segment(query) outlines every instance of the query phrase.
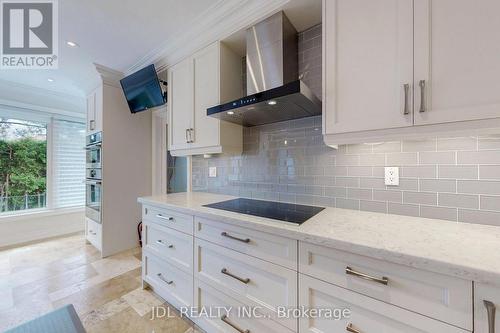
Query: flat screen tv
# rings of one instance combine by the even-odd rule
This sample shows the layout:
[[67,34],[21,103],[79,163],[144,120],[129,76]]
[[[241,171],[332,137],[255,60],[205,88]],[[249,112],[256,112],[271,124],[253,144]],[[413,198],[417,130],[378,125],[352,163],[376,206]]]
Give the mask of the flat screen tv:
[[154,65],[150,65],[120,80],[121,85],[126,99],[131,112],[134,113],[140,112],[155,107],[165,104],[166,101],[161,88],[159,79],[158,79]]

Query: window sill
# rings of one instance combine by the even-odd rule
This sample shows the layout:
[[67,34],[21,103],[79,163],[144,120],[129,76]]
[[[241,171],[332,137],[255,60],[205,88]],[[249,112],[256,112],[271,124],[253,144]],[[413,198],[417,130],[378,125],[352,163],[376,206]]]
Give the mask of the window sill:
[[20,211],[12,213],[9,212],[0,214],[0,223],[5,222],[27,220],[27,219],[40,218],[61,215],[75,213],[85,212],[85,207],[84,206],[80,207],[76,207],[56,209],[37,209],[25,211]]

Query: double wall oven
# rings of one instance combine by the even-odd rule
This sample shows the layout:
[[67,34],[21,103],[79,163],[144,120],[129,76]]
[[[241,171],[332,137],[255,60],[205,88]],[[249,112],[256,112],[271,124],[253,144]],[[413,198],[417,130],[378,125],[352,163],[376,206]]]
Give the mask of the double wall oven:
[[102,132],[98,132],[87,136],[86,141],[86,213],[86,217],[98,223],[101,223],[102,189],[102,170],[101,166],[102,156]]

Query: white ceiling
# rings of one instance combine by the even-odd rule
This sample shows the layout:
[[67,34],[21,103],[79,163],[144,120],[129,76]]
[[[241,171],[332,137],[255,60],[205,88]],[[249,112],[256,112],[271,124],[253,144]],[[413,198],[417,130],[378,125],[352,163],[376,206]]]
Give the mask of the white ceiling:
[[[74,95],[82,95],[100,81],[92,63],[97,63],[116,70],[125,71],[159,43],[167,40],[172,36],[189,27],[195,19],[217,1],[210,0],[111,0],[65,0],[59,2],[59,70],[0,70],[0,79]],[[66,45],[67,40],[79,43],[79,48],[71,48]],[[55,82],[48,82],[47,78],[53,78]]]
[[[199,20],[204,18],[223,4],[232,3],[236,6],[253,0],[117,0],[59,0],[59,70],[0,70],[0,80],[4,80],[78,96],[82,96],[100,81],[92,63],[97,63],[122,72],[126,72],[152,52],[187,31]],[[321,20],[321,0],[289,0],[287,14],[294,25],[302,28],[314,21]],[[79,48],[71,48],[66,45],[66,41],[73,41],[79,44]],[[55,82],[48,82],[47,78],[52,78]]]

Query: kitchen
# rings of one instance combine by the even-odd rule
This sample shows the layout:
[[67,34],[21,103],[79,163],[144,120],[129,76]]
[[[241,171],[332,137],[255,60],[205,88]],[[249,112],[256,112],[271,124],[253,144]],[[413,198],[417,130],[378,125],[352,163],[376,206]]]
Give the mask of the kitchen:
[[[487,36],[493,37],[491,22],[482,21],[486,12],[494,12],[493,3],[469,4],[465,2],[427,2],[323,1],[322,23],[298,34],[298,45],[288,45],[291,22],[283,11],[246,29],[246,53],[231,62],[236,37],[211,45],[169,69],[169,77],[169,147],[172,155],[188,155],[191,162],[191,192],[138,198],[143,207],[145,247],[143,253],[143,282],[177,308],[227,306],[256,308],[266,319],[249,319],[233,314],[212,318],[191,318],[206,332],[484,332],[495,332],[495,301],[498,305],[499,242],[498,183],[493,164],[498,163],[498,102],[493,93],[495,71],[500,70]],[[350,308],[351,315],[341,319],[279,317],[279,307],[293,308]],[[242,56],[245,98],[232,90],[239,77],[228,78]],[[298,63],[288,60],[290,50],[298,50]],[[241,138],[231,124],[243,125]],[[269,51],[276,40],[281,52]],[[189,112],[195,113],[192,119],[179,119]],[[322,111],[318,112],[317,101],[322,98]],[[206,66],[211,51],[213,66]],[[301,86],[290,88],[299,77]],[[205,117],[204,111],[222,122]],[[176,81],[185,88],[177,91]],[[192,84],[194,92],[185,93]]]
[[[85,250],[98,260],[94,282],[80,282],[49,294],[53,305],[74,304],[84,332],[131,331],[233,333],[381,332],[392,333],[498,333],[500,297],[500,85],[500,24],[497,18],[500,4],[493,0],[474,2],[463,0],[254,0],[250,1],[219,1],[197,15],[197,21],[164,44],[145,50],[125,72],[94,63],[100,83],[86,93],[86,167]],[[94,303],[89,299],[111,291],[114,297]],[[202,1],[191,1],[185,6],[202,7]],[[104,283],[91,294],[92,283]]]

